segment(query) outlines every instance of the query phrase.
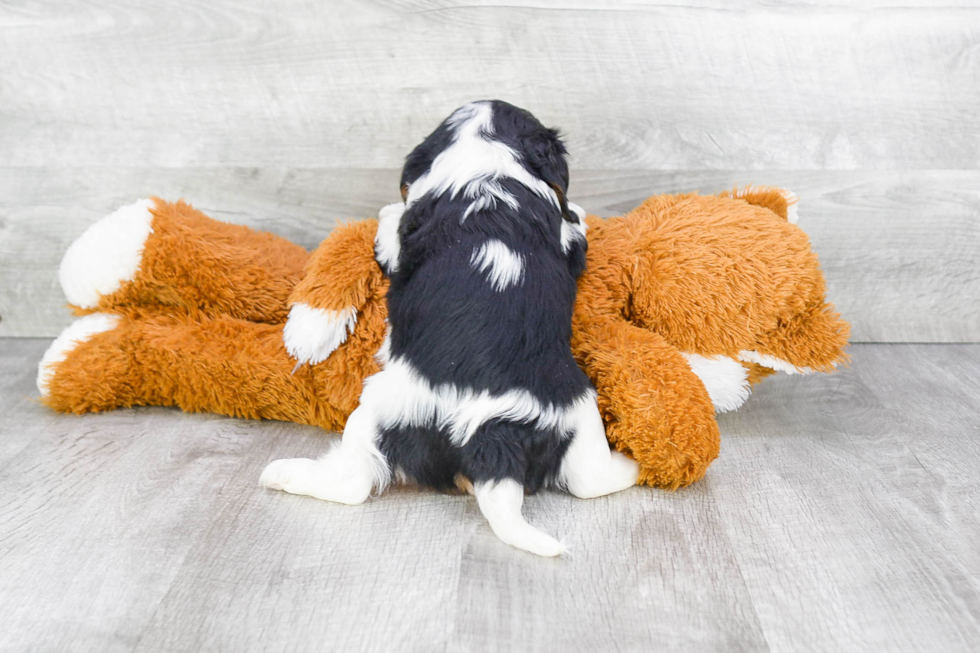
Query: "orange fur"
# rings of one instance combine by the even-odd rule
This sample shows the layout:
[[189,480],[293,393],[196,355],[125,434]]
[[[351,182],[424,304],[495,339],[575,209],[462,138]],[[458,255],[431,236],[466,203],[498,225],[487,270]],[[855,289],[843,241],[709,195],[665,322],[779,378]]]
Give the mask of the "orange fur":
[[373,296],[386,293],[388,282],[375,261],[374,238],[377,228],[377,220],[366,220],[338,226],[310,257],[305,270],[305,275],[289,296],[289,304],[303,302],[315,308],[339,311],[352,306],[359,309]]
[[277,323],[286,318],[286,298],[301,279],[308,255],[305,249],[275,235],[212,219],[182,201],[169,203],[154,197],[152,232],[145,242],[141,265],[135,277],[112,294],[102,297],[97,307],[90,310],[74,307],[75,313],[109,312],[136,317],[161,313],[206,314],[212,315],[225,314],[256,322]]
[[[165,405],[242,417],[289,420],[338,431],[357,404],[363,379],[380,369],[373,356],[382,343],[385,329],[387,281],[372,258],[376,221],[355,222],[337,229],[312,256],[284,239],[212,220],[183,203],[158,202],[142,265],[135,278],[100,303],[98,310],[123,315],[118,327],[77,345],[55,369],[45,403],[58,411],[82,413],[136,405]],[[679,195],[652,197],[626,216],[603,220],[590,216],[588,268],[581,278],[573,320],[573,353],[596,385],[610,443],[641,463],[641,483],[675,489],[700,479],[719,450],[719,434],[710,397],[680,352],[737,357],[745,349],[777,357],[799,367],[828,371],[844,360],[848,327],[826,302],[824,280],[804,232],[786,222],[787,196],[777,189],[753,188],[715,196]],[[358,311],[357,326],[346,342],[322,363],[297,369],[282,344],[282,325],[291,302],[335,310],[353,305]],[[773,373],[770,369],[745,362],[752,384]]]

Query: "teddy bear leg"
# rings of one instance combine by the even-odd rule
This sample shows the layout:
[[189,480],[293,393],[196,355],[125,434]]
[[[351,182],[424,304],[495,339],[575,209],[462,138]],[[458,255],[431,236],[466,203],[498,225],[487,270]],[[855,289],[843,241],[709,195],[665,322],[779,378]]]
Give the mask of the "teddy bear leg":
[[212,315],[222,313],[258,322],[281,322],[286,318],[286,298],[302,277],[307,254],[303,248],[273,235],[211,219],[183,202],[171,203],[156,199],[144,199],[121,208],[90,226],[69,248],[61,264],[59,279],[69,301],[81,314],[98,311],[138,316],[147,312],[201,312]]
[[37,387],[43,398],[49,402],[51,395],[51,382],[58,372],[65,367],[64,363],[74,350],[80,346],[84,346],[96,335],[111,331],[118,327],[121,318],[117,315],[102,313],[92,313],[76,320],[64,330],[47,349],[38,365]]
[[678,351],[657,334],[623,321],[607,321],[575,334],[573,350],[598,390],[599,408],[606,425],[606,436],[616,449],[629,455],[640,464],[639,483],[673,489],[685,486],[701,478],[719,451],[719,435],[714,406],[704,385]]
[[39,366],[38,383],[43,402],[56,411],[76,413],[99,412],[124,407],[147,405],[176,406],[188,412],[210,412],[237,417],[271,419],[309,424],[333,431],[342,427],[349,411],[332,404],[328,389],[322,389],[309,369],[292,373],[294,365],[281,343],[282,325],[259,324],[226,316],[196,319],[178,315],[151,315],[138,319],[94,313],[78,319],[52,345]]

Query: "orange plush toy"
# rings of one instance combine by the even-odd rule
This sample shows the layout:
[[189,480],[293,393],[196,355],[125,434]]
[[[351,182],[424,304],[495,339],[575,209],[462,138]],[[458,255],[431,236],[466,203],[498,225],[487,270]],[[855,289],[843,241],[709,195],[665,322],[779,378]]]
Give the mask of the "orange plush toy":
[[[83,413],[140,405],[164,405],[241,417],[295,421],[337,432],[356,405],[364,378],[380,369],[375,356],[384,341],[387,282],[374,258],[374,236],[397,205],[381,210],[380,218],[339,226],[313,253],[276,236],[213,220],[185,204],[153,199],[126,206],[93,225],[67,251],[60,272],[62,287],[79,318],[54,342],[39,365],[38,385],[46,404],[57,411]],[[573,352],[597,388],[610,443],[639,462],[641,483],[675,489],[700,479],[719,451],[719,435],[714,412],[736,409],[748,398],[751,384],[778,370],[791,373],[830,372],[843,360],[849,328],[826,301],[824,280],[805,234],[793,224],[793,196],[777,189],[746,189],[717,196],[656,195],[623,217],[588,219],[588,265],[581,278],[573,321]]]

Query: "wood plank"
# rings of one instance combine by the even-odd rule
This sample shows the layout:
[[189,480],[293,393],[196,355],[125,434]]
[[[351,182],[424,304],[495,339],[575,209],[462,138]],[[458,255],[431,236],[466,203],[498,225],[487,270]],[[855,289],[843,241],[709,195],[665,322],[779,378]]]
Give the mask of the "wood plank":
[[576,166],[585,169],[970,169],[980,166],[980,61],[973,52],[980,35],[980,12],[975,3],[886,2],[784,3],[777,7],[749,0],[680,2],[554,2],[534,6],[441,0],[335,0],[328,4],[289,0],[269,5],[233,1],[149,3],[132,0],[96,4],[46,1],[0,7],[0,88],[5,88],[0,135],[5,165],[189,166],[194,165],[391,168],[452,109],[466,101],[491,96],[513,101],[566,130]]
[[281,423],[233,420],[160,409],[129,410],[81,417],[55,415],[27,399],[33,395],[33,360],[47,344],[45,340],[0,339],[0,443],[21,442],[20,451],[0,459],[0,650],[147,651],[389,650],[394,642],[405,651],[480,650],[589,651],[593,650],[970,651],[980,638],[980,563],[975,470],[980,462],[975,415],[980,409],[980,345],[854,345],[852,368],[834,376],[776,377],[763,383],[741,411],[722,416],[723,452],[703,482],[674,494],[641,487],[590,502],[546,492],[526,501],[528,519],[572,544],[572,556],[544,561],[508,548],[493,537],[471,498],[399,488],[356,509],[259,489],[254,482],[262,466],[275,456],[316,454],[328,441],[317,429]]
[[456,602],[460,558],[469,532],[482,524],[464,515],[467,498],[399,488],[358,507],[337,505],[256,487],[262,467],[275,458],[318,455],[324,451],[326,438],[311,432],[292,432],[287,438],[252,439],[246,464],[220,489],[220,507],[211,516],[140,639],[134,651],[224,651],[233,652],[283,650],[387,651],[394,645],[402,651],[443,651],[450,642],[452,622],[447,618]]
[[[21,432],[34,440],[0,470],[0,601],[5,626],[0,632],[0,649],[7,651],[67,650],[98,651],[132,651],[200,532],[204,530],[226,480],[242,463],[251,438],[242,435],[255,426],[204,416],[191,416],[160,408],[80,417],[54,416],[38,405],[17,411],[16,422],[3,420],[3,438]],[[267,426],[262,438],[271,435]]]
[[[656,172],[579,170],[573,173],[571,196],[591,212],[609,216],[629,210],[653,193],[701,190],[708,193],[750,183],[783,185],[801,196],[800,219],[822,261],[831,299],[853,324],[854,342],[980,342],[980,178],[979,171],[688,171]],[[397,170],[366,170],[218,168],[9,168],[0,170],[0,196],[10,198],[0,210],[0,336],[56,336],[70,321],[57,280],[57,266],[66,247],[93,221],[135,198],[155,194],[172,199],[184,197],[214,217],[275,232],[312,248],[340,221],[374,215],[379,207],[397,199]]]
[[[496,650],[503,651],[621,651],[668,650],[765,651],[769,649],[736,557],[725,535],[714,482],[707,481],[673,494],[640,486],[613,496],[586,501],[551,493],[531,497],[524,506],[529,520],[573,545],[568,558],[543,562],[511,550],[482,529],[463,552],[452,651]],[[466,519],[481,520],[477,507],[470,505]]]
[[[0,474],[7,463],[33,444],[41,433],[58,419],[56,415],[42,409],[37,403],[37,390],[35,384],[38,362],[50,343],[48,339],[25,339],[0,339],[0,426]],[[33,418],[25,419],[24,414],[29,414]]]
[[[710,473],[713,484],[726,489],[715,496],[768,644],[775,650],[908,650],[971,651],[980,637],[980,558],[972,545],[980,534],[974,511],[978,495],[971,471],[980,459],[975,443],[977,432],[950,431],[967,413],[942,411],[948,404],[945,393],[962,394],[962,381],[942,377],[933,369],[915,364],[924,351],[939,349],[968,355],[973,376],[978,374],[979,347],[853,346],[854,367],[836,376],[799,379],[778,378],[761,386],[742,411],[722,417],[723,451]],[[935,446],[948,456],[946,467],[934,466],[917,454],[922,446]],[[933,415],[928,429],[908,429],[916,415]],[[906,390],[886,403],[883,390],[893,384]]]

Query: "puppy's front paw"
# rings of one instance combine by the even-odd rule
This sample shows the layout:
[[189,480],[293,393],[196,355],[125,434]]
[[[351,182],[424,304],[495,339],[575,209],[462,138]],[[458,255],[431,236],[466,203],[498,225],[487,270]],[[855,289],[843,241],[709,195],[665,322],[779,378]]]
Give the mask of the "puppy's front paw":
[[259,482],[261,486],[294,494],[308,494],[307,488],[314,473],[315,460],[300,458],[294,459],[282,459],[274,461],[265,467],[261,475]]

